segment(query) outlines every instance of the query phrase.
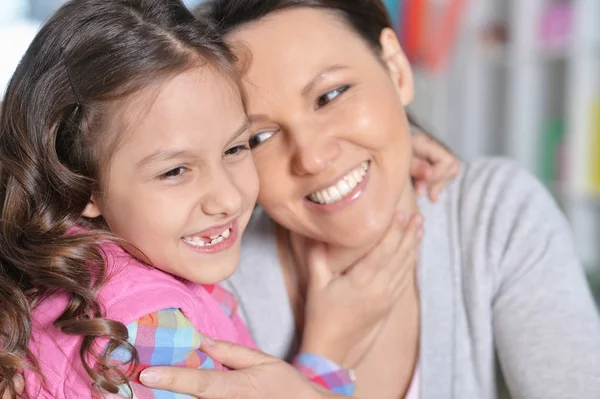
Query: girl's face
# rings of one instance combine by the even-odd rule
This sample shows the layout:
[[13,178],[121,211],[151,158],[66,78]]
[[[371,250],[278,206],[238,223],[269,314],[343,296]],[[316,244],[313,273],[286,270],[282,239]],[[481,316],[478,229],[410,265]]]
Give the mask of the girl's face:
[[219,73],[206,67],[188,71],[153,87],[148,88],[127,103],[120,113],[122,117],[114,122],[111,128],[118,132],[117,146],[101,178],[102,195],[94,195],[83,216],[90,217],[103,216],[113,234],[126,240],[144,253],[155,267],[197,283],[210,284],[226,279],[236,270],[240,253],[240,237],[248,222],[256,200],[258,189],[257,175],[248,147],[249,132],[247,119],[237,88]]
[[410,133],[404,107],[411,101],[413,94],[411,70],[392,30],[386,29],[381,33],[382,57],[377,57],[362,38],[332,12],[307,8],[297,8],[275,13],[240,28],[227,38],[233,47],[250,53],[246,84],[252,132],[251,144],[260,182],[259,202],[276,221],[290,230],[330,244],[356,248],[369,245],[379,238],[392,219],[395,210],[414,199],[409,173],[411,157]]

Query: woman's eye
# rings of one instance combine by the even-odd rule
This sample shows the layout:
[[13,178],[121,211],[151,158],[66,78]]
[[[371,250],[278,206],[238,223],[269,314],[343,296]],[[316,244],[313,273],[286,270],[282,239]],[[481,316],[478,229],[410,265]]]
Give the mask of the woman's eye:
[[339,87],[327,92],[319,97],[317,101],[317,106],[319,107],[323,107],[336,98],[341,94],[348,90],[350,86],[346,85]]
[[231,156],[240,155],[244,152],[249,150],[249,146],[245,144],[241,145],[237,145],[226,150],[225,153],[226,156]]
[[160,176],[160,179],[171,179],[179,176],[186,172],[188,169],[184,167],[179,167],[168,171]]
[[275,132],[271,131],[267,131],[269,132],[261,132],[256,134],[251,137],[249,142],[250,148],[250,149],[254,149],[255,148],[267,140],[272,137]]

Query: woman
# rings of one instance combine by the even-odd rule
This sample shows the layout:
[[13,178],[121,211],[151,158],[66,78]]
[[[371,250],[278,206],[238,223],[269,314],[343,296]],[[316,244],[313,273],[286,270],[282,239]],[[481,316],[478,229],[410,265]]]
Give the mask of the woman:
[[[371,349],[356,368],[358,398],[404,398],[410,386],[419,388],[413,398],[497,398],[497,371],[501,372],[511,396],[519,398],[600,398],[600,322],[572,242],[567,223],[542,185],[512,162],[489,158],[468,164],[436,204],[417,199],[408,174],[410,158],[409,127],[403,108],[413,99],[412,73],[380,0],[212,0],[199,13],[217,22],[246,66],[249,113],[253,122],[255,159],[261,183],[259,201],[266,213],[259,212],[248,232],[242,266],[230,283],[240,298],[243,311],[258,345],[277,357],[286,357],[300,342],[300,332],[315,334],[310,325],[302,326],[303,308],[313,309],[303,301],[308,283],[302,248],[306,238],[325,244],[330,273],[339,274],[364,254],[383,233],[397,209],[409,213],[418,209],[427,219],[418,272],[418,289],[413,284],[391,312]],[[218,387],[243,390],[245,379],[255,388],[238,397],[261,397],[260,387],[269,387],[268,397],[291,397],[287,391],[295,379],[286,377],[286,365],[267,360],[281,372],[275,382],[264,371],[264,360],[248,361],[254,355],[246,353],[234,362],[246,370],[204,377],[195,370],[156,370],[166,373],[159,384],[203,397],[219,397]],[[261,291],[261,281],[280,281],[280,290]],[[330,356],[344,362],[344,356],[331,347]],[[283,304],[275,309],[263,310],[263,303]],[[231,348],[223,350],[222,357],[232,356]],[[213,380],[216,391],[202,384]],[[340,178],[356,177],[344,186]],[[181,378],[179,387],[173,385],[175,375]],[[182,376],[197,387],[185,385]]]

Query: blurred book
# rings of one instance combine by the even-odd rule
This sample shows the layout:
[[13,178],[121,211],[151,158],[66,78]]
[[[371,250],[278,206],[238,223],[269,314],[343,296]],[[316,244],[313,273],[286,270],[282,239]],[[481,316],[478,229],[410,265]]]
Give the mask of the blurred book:
[[600,195],[600,95],[593,103],[591,107],[591,112],[590,116],[591,120],[590,127],[591,125],[591,152],[590,156],[591,164],[591,189],[593,194]]

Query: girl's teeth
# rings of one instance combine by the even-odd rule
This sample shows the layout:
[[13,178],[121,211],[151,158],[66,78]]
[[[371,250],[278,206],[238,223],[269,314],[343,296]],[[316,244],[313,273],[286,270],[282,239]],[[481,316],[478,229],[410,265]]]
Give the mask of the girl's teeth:
[[350,194],[363,179],[369,167],[369,162],[364,162],[357,168],[350,172],[334,185],[330,187],[311,194],[308,197],[311,201],[322,204],[331,204],[339,201],[343,198]]
[[184,241],[194,246],[201,247],[214,245],[219,243],[230,237],[231,233],[231,228],[227,228],[222,234],[216,236],[210,237],[210,241],[206,241],[201,237],[196,236],[194,237],[183,237]]

